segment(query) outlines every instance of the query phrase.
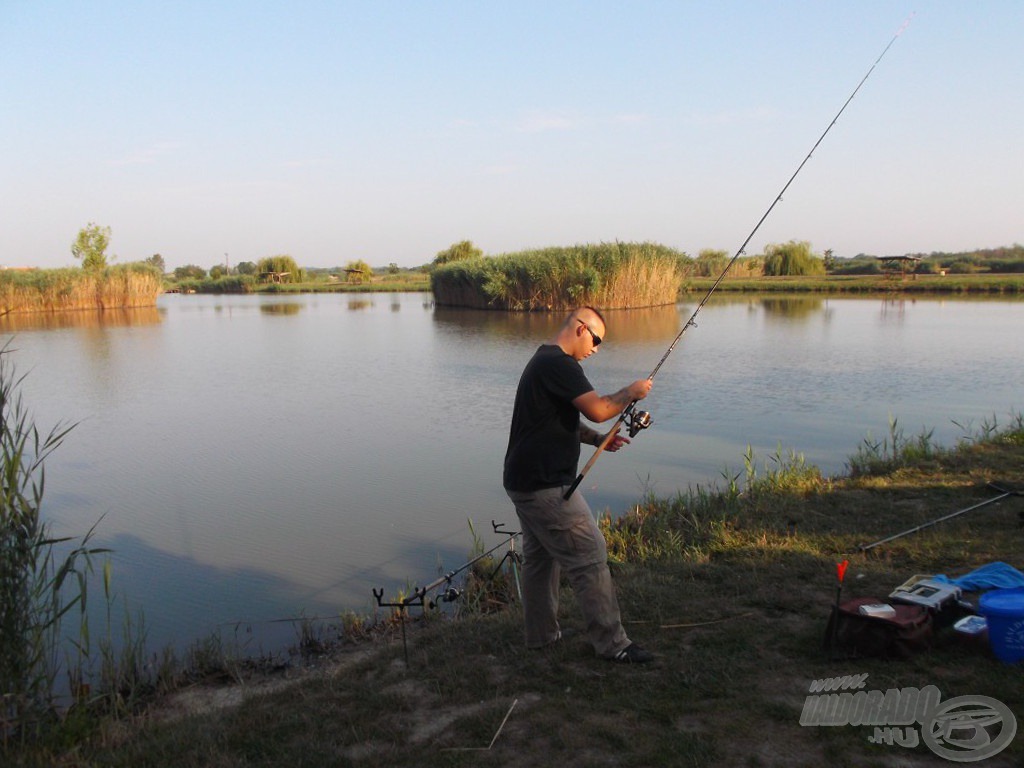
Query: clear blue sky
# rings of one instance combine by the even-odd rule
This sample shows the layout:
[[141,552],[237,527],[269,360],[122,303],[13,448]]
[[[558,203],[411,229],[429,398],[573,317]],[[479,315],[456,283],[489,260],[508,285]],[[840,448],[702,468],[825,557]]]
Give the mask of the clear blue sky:
[[914,17],[747,249],[756,254],[768,243],[799,239],[840,256],[962,250],[1024,242],[1024,62],[1024,1],[903,2],[582,2],[30,2],[0,1],[0,265],[74,265],[69,248],[78,230],[91,221],[113,228],[110,252],[124,262],[162,253],[168,265],[232,263],[288,252],[303,266],[336,266],[360,257],[375,266],[424,264],[453,242],[469,238],[488,254],[584,242],[650,239],[695,254],[704,247],[735,251],[853,89],[912,12]]

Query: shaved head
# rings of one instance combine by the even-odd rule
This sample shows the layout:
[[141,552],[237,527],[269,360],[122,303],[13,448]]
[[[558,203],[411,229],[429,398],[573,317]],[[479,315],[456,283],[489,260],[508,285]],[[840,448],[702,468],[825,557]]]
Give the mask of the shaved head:
[[566,319],[565,326],[571,326],[575,324],[577,320],[581,320],[585,323],[590,324],[596,320],[600,322],[602,330],[606,329],[606,323],[602,314],[596,308],[589,306],[584,306],[573,311]]

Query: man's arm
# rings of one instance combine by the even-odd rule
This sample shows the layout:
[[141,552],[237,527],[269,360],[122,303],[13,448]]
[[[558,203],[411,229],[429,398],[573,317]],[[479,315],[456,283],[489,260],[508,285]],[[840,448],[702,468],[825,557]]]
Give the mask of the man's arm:
[[601,442],[603,438],[603,435],[595,430],[585,425],[581,424],[580,427],[580,442],[587,445],[598,446]]
[[[585,425],[580,424],[580,433],[581,443],[596,446],[600,446],[606,436]],[[606,446],[605,450],[612,452],[616,451],[625,444],[631,443],[628,437],[616,434],[609,442]]]
[[573,405],[590,421],[596,423],[601,423],[617,416],[623,411],[630,402],[643,399],[651,389],[652,383],[649,379],[640,379],[610,395],[599,396],[594,389],[572,400]]

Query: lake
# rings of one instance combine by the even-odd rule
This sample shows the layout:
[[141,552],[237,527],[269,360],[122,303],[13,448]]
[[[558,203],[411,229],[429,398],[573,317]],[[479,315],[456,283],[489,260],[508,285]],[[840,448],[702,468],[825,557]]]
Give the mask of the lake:
[[[514,512],[501,487],[501,470],[515,386],[527,358],[556,331],[561,315],[495,313],[434,307],[429,294],[266,296],[164,295],[152,309],[0,317],[0,335],[10,338],[26,404],[43,431],[60,422],[78,424],[46,465],[45,515],[59,535],[80,535],[98,521],[95,543],[110,547],[118,605],[143,611],[151,647],[190,642],[216,631],[241,637],[250,651],[279,648],[296,637],[293,627],[276,619],[372,610],[374,587],[392,596],[409,584],[424,584],[467,560],[472,543],[469,520],[488,547],[500,542],[490,521],[515,525]],[[837,298],[723,294],[708,302],[658,375],[645,403],[655,423],[624,450],[602,456],[581,486],[594,510],[622,514],[649,490],[664,496],[696,484],[707,486],[742,468],[745,448],[752,445],[761,467],[776,450],[796,450],[828,474],[840,473],[865,437],[887,438],[893,416],[908,437],[933,428],[935,441],[947,445],[987,423],[1007,424],[1022,407],[1024,301],[932,298]],[[607,312],[607,342],[583,366],[602,394],[650,373],[696,305],[696,299],[671,307]]]

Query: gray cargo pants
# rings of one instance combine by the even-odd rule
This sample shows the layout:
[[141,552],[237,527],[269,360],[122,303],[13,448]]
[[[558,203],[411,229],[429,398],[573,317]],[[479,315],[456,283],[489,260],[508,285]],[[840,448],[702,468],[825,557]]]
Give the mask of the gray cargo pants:
[[527,647],[538,648],[556,640],[560,631],[557,619],[560,573],[564,571],[575,593],[584,617],[587,637],[600,657],[611,657],[630,644],[620,619],[620,612],[607,562],[606,543],[589,507],[580,493],[576,491],[567,502],[562,497],[567,487],[528,492],[506,491],[514,505],[522,527],[524,563],[523,570],[523,597]]

